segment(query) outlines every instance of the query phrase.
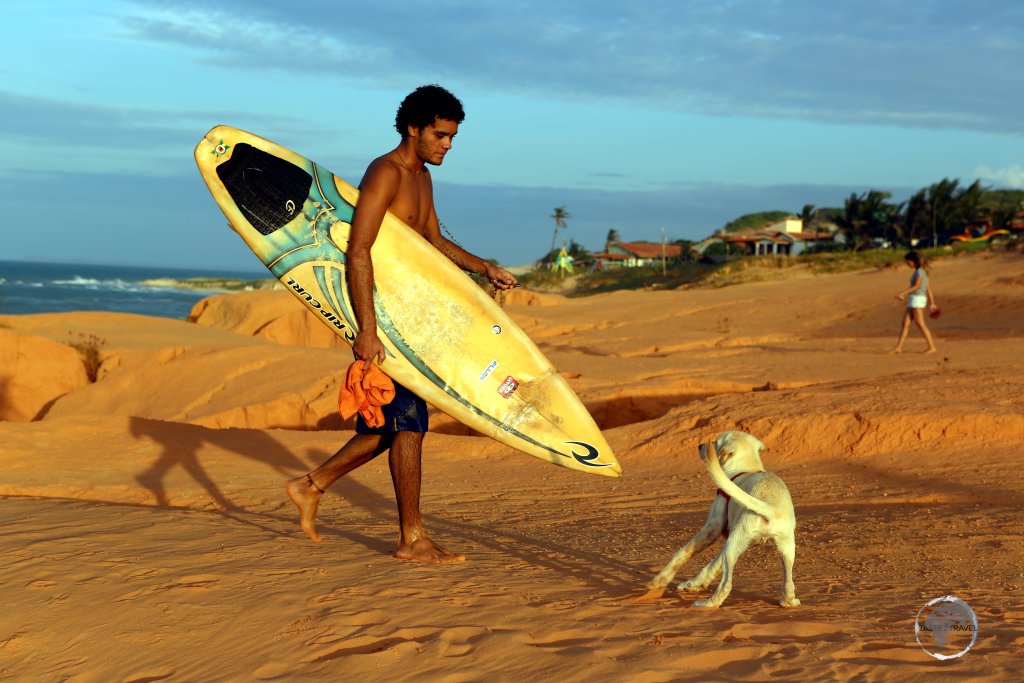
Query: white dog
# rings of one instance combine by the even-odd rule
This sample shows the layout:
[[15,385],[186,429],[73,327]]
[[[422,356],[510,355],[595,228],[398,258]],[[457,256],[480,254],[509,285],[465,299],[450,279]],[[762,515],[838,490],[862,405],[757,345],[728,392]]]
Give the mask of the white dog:
[[752,543],[773,541],[782,556],[783,572],[781,605],[785,607],[800,605],[800,601],[796,598],[792,572],[795,555],[795,512],[790,494],[785,484],[778,476],[764,470],[759,453],[765,446],[761,441],[744,432],[730,431],[718,436],[711,448],[704,444],[700,445],[700,454],[713,480],[719,488],[702,529],[678,551],[661,571],[648,585],[646,594],[638,598],[637,602],[648,602],[660,598],[679,570],[695,554],[701,552],[722,535],[727,539],[720,553],[691,580],[679,584],[678,589],[693,592],[706,588],[721,571],[722,577],[717,589],[709,599],[695,602],[693,606],[718,607],[728,596],[732,587],[734,567],[739,557]]

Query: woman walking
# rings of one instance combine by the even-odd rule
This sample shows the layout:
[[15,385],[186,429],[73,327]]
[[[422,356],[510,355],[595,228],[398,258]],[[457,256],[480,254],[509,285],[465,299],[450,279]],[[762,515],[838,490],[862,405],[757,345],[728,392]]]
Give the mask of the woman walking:
[[927,348],[923,353],[927,354],[934,353],[936,349],[932,337],[925,320],[924,311],[928,307],[933,315],[938,311],[927,274],[924,269],[922,258],[914,251],[909,251],[905,257],[905,261],[909,267],[913,269],[909,287],[896,294],[897,300],[901,301],[907,300],[907,306],[902,319],[902,325],[898,340],[892,352],[896,354],[902,353],[902,348],[908,334],[912,320],[921,332],[927,344]]

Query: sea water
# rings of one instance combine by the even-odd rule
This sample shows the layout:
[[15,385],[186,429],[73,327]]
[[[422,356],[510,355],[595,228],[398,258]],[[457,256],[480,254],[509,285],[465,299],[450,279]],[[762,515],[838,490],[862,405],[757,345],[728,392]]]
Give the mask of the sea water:
[[199,300],[223,290],[198,288],[186,282],[195,278],[214,278],[227,281],[230,288],[244,289],[252,283],[257,286],[274,280],[268,270],[249,272],[201,270],[173,268],[0,261],[0,315],[77,311],[97,311],[122,312],[161,317],[184,319]]

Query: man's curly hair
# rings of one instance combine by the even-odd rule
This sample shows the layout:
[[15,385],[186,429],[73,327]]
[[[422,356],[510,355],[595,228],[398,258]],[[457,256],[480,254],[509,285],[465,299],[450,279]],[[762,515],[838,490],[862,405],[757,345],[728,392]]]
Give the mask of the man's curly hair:
[[417,88],[404,99],[398,109],[395,120],[395,126],[403,139],[408,136],[408,128],[411,125],[419,130],[434,123],[435,119],[445,119],[460,123],[464,120],[465,116],[461,101],[446,89],[438,85],[425,85]]

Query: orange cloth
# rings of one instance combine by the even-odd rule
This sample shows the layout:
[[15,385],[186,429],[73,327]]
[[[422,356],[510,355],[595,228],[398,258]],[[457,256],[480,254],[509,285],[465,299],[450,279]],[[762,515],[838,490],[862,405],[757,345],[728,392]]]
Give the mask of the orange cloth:
[[350,365],[339,393],[339,413],[346,419],[358,412],[370,428],[384,426],[384,418],[381,406],[390,403],[395,395],[394,385],[391,379],[381,371],[377,365],[371,364],[369,369],[364,371],[365,360],[357,360]]

